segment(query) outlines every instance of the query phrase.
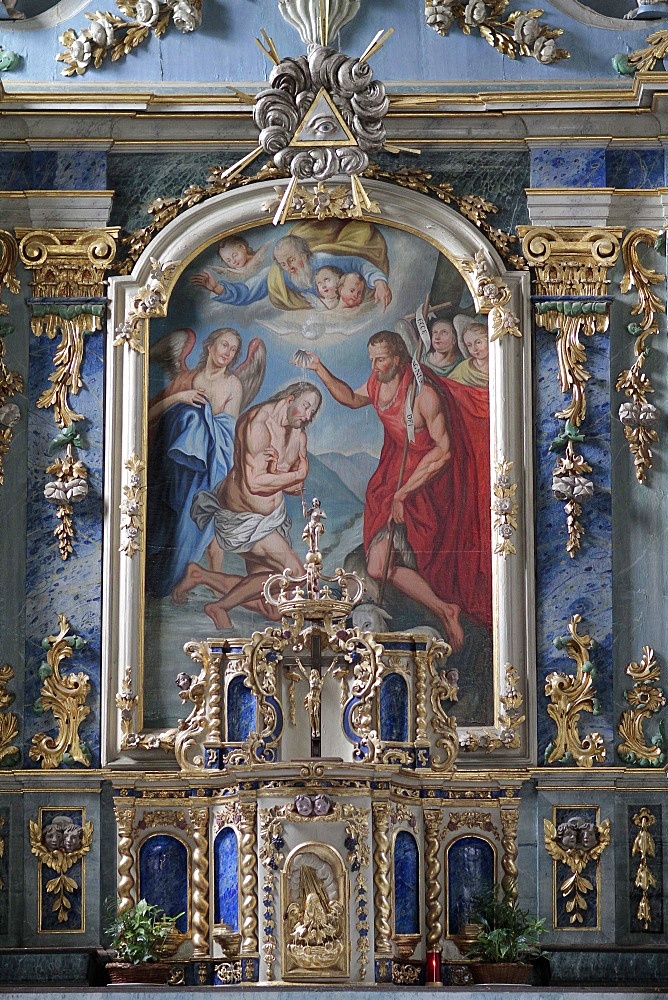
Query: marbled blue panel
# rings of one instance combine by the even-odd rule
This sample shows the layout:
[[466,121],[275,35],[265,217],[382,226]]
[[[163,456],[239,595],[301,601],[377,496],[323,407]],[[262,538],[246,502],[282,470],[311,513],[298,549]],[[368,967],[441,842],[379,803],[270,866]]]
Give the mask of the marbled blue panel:
[[38,190],[107,190],[107,172],[106,153],[75,150],[66,152],[52,151],[36,151],[32,154],[31,163],[32,186]]
[[665,182],[665,155],[663,149],[613,149],[606,150],[606,186],[616,188],[650,189],[663,186]]
[[244,683],[243,675],[238,675],[230,681],[227,691],[227,724],[228,742],[243,742],[256,727],[256,698]]
[[[592,887],[583,898],[587,904],[585,909],[574,907],[574,892],[565,897],[561,892],[556,892],[555,929],[576,929],[596,928],[599,922],[599,906],[597,876],[597,862],[592,860],[585,867],[580,874],[591,883]],[[555,812],[555,826],[557,827],[576,816],[582,818],[585,822],[594,824],[598,821],[596,808],[557,808]],[[572,876],[571,868],[561,862],[557,862],[556,867],[557,886],[561,886],[565,880]],[[577,911],[581,915],[581,921],[573,918]],[[566,908],[570,906],[573,912]]]
[[409,739],[408,730],[408,692],[405,679],[397,673],[387,675],[382,681],[380,693],[380,736],[382,741],[399,742],[405,742]]
[[[32,185],[30,162],[30,154],[18,152],[0,152],[0,190],[12,191],[29,189]],[[3,223],[0,218],[0,228],[6,228]]]
[[606,186],[606,167],[605,148],[588,148],[579,146],[561,148],[553,147],[531,149],[531,178],[530,183],[532,188],[551,187],[568,187],[581,188]]
[[235,831],[230,827],[225,827],[217,835],[214,844],[214,920],[216,924],[224,923],[236,931],[238,927],[238,896],[239,890],[238,859],[238,845]]
[[411,934],[420,932],[420,901],[419,854],[417,844],[412,834],[407,831],[399,831],[394,841],[394,888],[395,910],[395,934]]
[[[54,904],[59,898],[59,893],[47,893],[46,886],[54,876],[54,871],[45,865],[41,864],[40,891],[41,915],[38,932],[64,931],[83,931],[82,894],[83,862],[79,859],[67,871],[67,876],[76,883],[77,888],[64,894],[70,906],[63,908],[67,919],[59,921],[58,916],[61,907],[54,908]],[[59,841],[51,849],[62,849],[62,834],[68,825],[81,826],[84,820],[83,809],[42,809],[41,814],[42,832],[51,825],[59,831]]]
[[459,934],[464,924],[472,922],[475,913],[477,900],[493,890],[495,879],[494,849],[490,843],[482,838],[474,836],[466,836],[453,841],[447,849],[447,879],[448,883],[447,912],[447,934]]
[[638,806],[628,805],[628,842],[630,870],[628,899],[629,911],[629,928],[632,933],[664,934],[664,887],[662,806],[655,802],[648,806],[655,822],[647,829],[654,842],[654,852],[646,857],[646,862],[655,883],[647,890],[651,912],[651,920],[647,928],[637,915],[638,908],[641,898],[641,889],[634,884],[641,858],[639,851],[633,852],[634,843],[641,829],[632,820],[640,811]]
[[39,762],[29,762],[28,752],[33,734],[42,731],[57,733],[57,724],[51,713],[39,715],[31,710],[39,696],[41,684],[38,672],[46,654],[40,643],[44,638],[58,633],[58,613],[65,614],[73,632],[86,640],[88,645],[63,664],[62,673],[84,671],[90,678],[91,690],[85,704],[92,710],[79,729],[80,736],[91,751],[91,767],[99,766],[100,725],[99,700],[100,682],[102,493],[103,353],[102,335],[98,333],[86,337],[82,370],[83,387],[78,395],[70,397],[72,408],[85,416],[77,425],[88,446],[77,453],[88,469],[89,496],[74,506],[74,553],[65,562],[61,558],[53,532],[58,523],[54,506],[43,497],[45,483],[52,478],[44,472],[54,458],[66,454],[62,448],[50,451],[51,443],[59,431],[50,410],[35,407],[37,399],[49,385],[49,376],[53,370],[53,355],[61,338],[30,337],[30,360],[28,430],[28,479],[26,577],[26,672],[24,692],[26,711],[23,729],[25,765],[39,768]]
[[180,932],[185,933],[188,929],[188,851],[186,845],[175,837],[165,834],[156,834],[146,839],[141,845],[139,853],[139,895],[150,903],[159,907],[169,916],[181,914],[176,925]]
[[570,394],[562,394],[558,382],[558,367],[554,334],[540,329],[535,334],[535,414],[536,606],[538,762],[543,764],[545,748],[555,736],[556,726],[546,713],[545,678],[552,671],[573,673],[575,663],[553,645],[555,637],[566,635],[568,622],[574,613],[582,615],[579,634],[589,634],[597,644],[591,655],[595,670],[595,689],[602,713],[595,717],[583,712],[579,725],[581,735],[597,730],[604,736],[607,748],[606,764],[614,764],[612,645],[612,555],[610,467],[609,339],[604,333],[584,338],[587,355],[586,367],[592,375],[586,388],[587,413],[581,429],[586,436],[585,443],[575,446],[593,468],[594,496],[582,504],[583,510],[580,521],[585,530],[580,551],[572,559],[566,551],[567,532],[564,505],[554,499],[551,491],[552,473],[558,454],[549,451],[550,444],[564,426],[553,414],[570,401]]

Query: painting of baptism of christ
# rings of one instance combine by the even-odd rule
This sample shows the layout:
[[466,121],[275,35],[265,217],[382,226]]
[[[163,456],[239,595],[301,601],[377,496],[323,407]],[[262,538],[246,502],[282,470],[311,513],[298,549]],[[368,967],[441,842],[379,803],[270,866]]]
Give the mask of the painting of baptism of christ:
[[[340,566],[364,576],[367,590],[353,623],[377,631],[434,630],[453,646],[449,667],[459,669],[460,699],[456,712],[460,724],[493,722],[493,691],[488,338],[486,318],[477,316],[469,288],[453,264],[431,244],[401,229],[361,220],[308,220],[223,235],[187,265],[172,293],[166,318],[151,321],[149,361],[145,635],[146,725],[170,725],[179,708],[173,692],[150,680],[187,640],[209,636],[248,636],[272,622],[272,609],[260,599],[267,575],[288,568],[300,573],[304,557],[303,504],[319,497],[327,516],[321,545],[326,573]],[[426,317],[429,343],[417,332],[416,309]],[[410,361],[419,358],[418,380]]]

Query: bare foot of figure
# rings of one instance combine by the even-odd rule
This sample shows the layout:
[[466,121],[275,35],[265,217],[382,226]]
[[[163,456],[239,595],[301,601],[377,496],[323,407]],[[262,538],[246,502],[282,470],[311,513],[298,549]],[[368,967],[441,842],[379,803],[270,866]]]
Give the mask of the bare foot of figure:
[[203,582],[202,573],[202,568],[196,563],[192,562],[187,565],[185,574],[177,585],[173,589],[171,595],[173,603],[177,605],[182,605],[186,603],[190,590]]
[[232,628],[233,624],[226,610],[222,605],[222,601],[215,601],[204,606],[204,611],[213,621],[217,628],[221,629]]
[[439,616],[444,625],[448,640],[454,653],[458,652],[461,648],[464,640],[464,635],[460,620],[460,607],[454,604],[443,604],[441,612]]

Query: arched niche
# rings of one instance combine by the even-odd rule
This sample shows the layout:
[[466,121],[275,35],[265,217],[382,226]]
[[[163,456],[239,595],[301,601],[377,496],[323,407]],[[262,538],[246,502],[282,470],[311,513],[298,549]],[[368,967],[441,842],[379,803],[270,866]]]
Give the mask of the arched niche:
[[239,674],[231,678],[227,686],[226,695],[226,705],[227,739],[228,743],[243,743],[256,728],[257,722],[256,718],[257,714],[256,699],[249,688],[244,682],[244,675]]
[[231,826],[225,826],[217,834],[214,841],[214,870],[213,874],[214,896],[214,924],[224,924],[236,932],[239,928],[239,882],[238,859],[238,843],[236,831]]
[[420,908],[421,888],[419,850],[416,839],[410,831],[400,830],[395,834],[393,856],[394,886],[394,930],[396,935],[415,934],[420,933]]
[[[239,304],[229,306],[190,280],[195,274],[220,268],[219,243],[224,237],[243,236],[254,251],[266,251],[265,267],[272,263],[272,248],[278,238],[309,226],[330,233],[354,220],[295,219],[273,228],[267,206],[276,196],[274,183],[263,182],[215,196],[179,215],[152,240],[129,275],[109,280],[111,338],[135,316],[146,290],[160,284],[162,300],[149,322],[136,324],[141,351],[121,336],[109,350],[107,368],[108,413],[106,462],[105,601],[108,640],[104,650],[107,730],[105,760],[110,763],[140,756],[144,765],[163,754],[135,709],[132,740],[126,739],[114,696],[123,682],[118,665],[127,663],[132,690],[142,691],[147,716],[151,698],[173,690],[171,714],[160,721],[165,730],[184,714],[172,681],[187,665],[181,651],[184,641],[212,634],[225,635],[209,606],[224,603],[227,591],[191,587],[175,607],[166,584],[159,615],[172,616],[179,627],[161,634],[161,616],[150,620],[145,568],[148,543],[140,534],[138,550],[129,558],[121,505],[133,475],[151,493],[149,405],[165,383],[155,377],[150,347],[175,328],[191,328],[199,346],[191,352],[193,365],[210,330],[237,323],[242,341],[242,357],[257,336],[264,341],[268,359],[260,402],[284,382],[305,377],[290,361],[296,350],[317,347],[334,369],[352,365],[351,383],[358,385],[369,377],[368,335],[379,329],[398,326],[432,291],[440,308],[456,283],[455,307],[472,313],[483,305],[477,291],[476,269],[484,268],[489,279],[506,285],[523,336],[489,340],[489,456],[478,464],[490,487],[500,461],[512,461],[512,481],[518,485],[518,530],[514,543],[517,555],[506,559],[493,551],[498,541],[490,517],[491,498],[480,492],[486,547],[491,559],[490,623],[482,672],[461,668],[458,713],[464,750],[495,729],[500,733],[508,663],[519,671],[526,712],[519,748],[500,751],[508,761],[530,763],[532,751],[534,671],[533,635],[532,550],[529,273],[508,270],[480,230],[449,206],[414,191],[384,182],[364,181],[370,198],[378,203],[381,213],[360,220],[379,247],[386,246],[392,301],[384,306],[366,297],[358,326],[349,327],[337,338],[332,326],[342,314],[308,307],[301,316],[275,305],[276,316],[245,323]],[[365,482],[358,483],[356,497],[345,483],[362,470],[368,482],[380,458],[383,428],[370,410],[359,416],[343,410],[320,387],[324,402],[322,419],[308,431],[311,476],[304,489],[325,481],[324,500],[332,565],[361,548]],[[234,635],[248,635],[267,624],[256,604],[252,610],[233,612]],[[353,509],[359,534],[344,552],[342,525]],[[393,618],[393,628],[399,632],[430,623],[418,610],[408,622]],[[298,498],[286,497],[293,508],[295,554],[300,551],[297,528],[302,518]],[[327,450],[348,459],[342,476],[333,473]],[[244,574],[243,563],[229,560],[223,572]],[[188,514],[192,505],[184,500],[180,509]],[[432,523],[447,523],[439,512]]]
[[398,672],[394,672],[385,676],[381,683],[379,702],[380,730],[380,737],[383,742],[406,742],[410,738],[409,729],[409,706],[408,685],[404,676]]
[[465,924],[474,922],[476,900],[490,894],[495,888],[497,856],[495,845],[485,838],[477,836],[467,835],[455,839],[446,848],[447,894],[447,934],[450,936],[462,933]]
[[176,923],[177,930],[183,934],[187,933],[189,925],[189,848],[180,838],[164,833],[155,833],[145,838],[139,846],[138,871],[138,885],[140,897],[163,910],[169,916],[180,915]]

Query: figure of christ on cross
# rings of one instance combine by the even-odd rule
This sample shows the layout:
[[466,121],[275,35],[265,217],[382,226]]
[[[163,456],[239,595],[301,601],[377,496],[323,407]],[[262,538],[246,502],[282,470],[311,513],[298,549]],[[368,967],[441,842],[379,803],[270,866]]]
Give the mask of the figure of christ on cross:
[[201,530],[213,519],[216,540],[223,551],[236,552],[243,557],[248,573],[244,576],[209,570],[194,562],[189,564],[183,578],[171,592],[175,604],[183,604],[194,587],[204,584],[222,597],[206,605],[204,610],[218,628],[232,628],[229,612],[235,607],[243,606],[273,620],[278,617],[277,611],[262,599],[262,587],[268,575],[288,569],[298,576],[304,569],[289,540],[290,523],[283,494],[301,494],[308,470],[306,429],[317,413],[322,401],[320,389],[311,383],[293,383],[244,413],[236,425],[233,466],[227,476],[212,492],[202,490],[192,499],[191,516]]
[[[377,581],[386,576],[398,590],[423,604],[440,620],[455,652],[461,648],[464,639],[459,605],[448,599],[448,585],[441,571],[438,546],[439,527],[448,512],[443,510],[441,485],[452,453],[442,399],[432,386],[424,384],[413,405],[414,439],[408,441],[405,414],[413,376],[408,351],[400,334],[383,330],[373,335],[367,343],[372,375],[356,391],[328,370],[317,355],[311,352],[301,352],[300,364],[316,373],[336,401],[351,409],[373,405],[383,425],[385,438],[378,467],[368,483],[364,515],[364,541],[368,574]],[[401,477],[402,457],[405,450],[406,459]]]

